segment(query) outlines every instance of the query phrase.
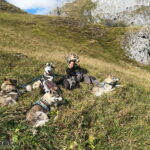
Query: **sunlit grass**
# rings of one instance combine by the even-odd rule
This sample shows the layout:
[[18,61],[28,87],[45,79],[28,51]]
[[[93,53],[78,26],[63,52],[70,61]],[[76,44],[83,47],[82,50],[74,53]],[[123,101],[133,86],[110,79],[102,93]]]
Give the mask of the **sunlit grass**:
[[[110,28],[94,25],[95,26],[87,25],[81,28],[77,21],[67,18],[36,16],[4,13],[0,13],[0,83],[2,83],[4,76],[18,80],[18,85],[23,84],[28,82],[37,76],[43,73],[44,64],[47,62],[53,62],[56,67],[56,74],[65,74],[66,63],[65,58],[69,52],[75,52],[79,54],[81,59],[81,65],[89,70],[89,74],[96,76],[101,82],[110,74],[120,78],[121,87],[115,91],[112,92],[99,98],[93,96],[90,92],[91,86],[81,84],[81,87],[72,91],[67,91],[63,89],[63,94],[66,104],[54,111],[49,113],[50,121],[43,127],[38,129],[38,134],[35,136],[32,135],[31,128],[25,123],[25,113],[36,100],[41,96],[38,90],[24,95],[20,97],[18,103],[14,106],[0,108],[0,141],[12,140],[14,144],[14,149],[53,149],[63,150],[68,149],[86,150],[93,149],[97,150],[104,149],[149,149],[150,129],[149,109],[150,101],[150,75],[148,71],[149,68],[138,64],[128,59],[121,48],[120,44],[123,34],[131,28]],[[24,53],[28,58],[18,58],[15,53]],[[55,121],[56,114],[58,118]]]

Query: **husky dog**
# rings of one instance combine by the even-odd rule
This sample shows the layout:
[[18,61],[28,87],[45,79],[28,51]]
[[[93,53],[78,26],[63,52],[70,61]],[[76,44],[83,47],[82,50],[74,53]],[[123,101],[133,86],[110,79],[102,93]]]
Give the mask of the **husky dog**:
[[101,83],[99,83],[101,84],[92,88],[92,93],[96,96],[101,96],[102,94],[107,93],[114,90],[115,88],[121,86],[118,84],[119,80],[119,79],[114,77],[111,75],[109,75],[108,78],[107,78]]
[[52,63],[51,64],[47,63],[44,70],[45,70],[44,74],[41,80],[41,86],[44,92],[47,93],[45,92],[50,92],[51,88],[57,87],[57,86],[54,82],[54,67]]
[[47,113],[56,107],[62,100],[62,98],[58,93],[56,88],[52,88],[50,92],[44,94],[31,108],[27,113],[26,116],[26,121],[34,127],[36,127],[43,126],[47,121],[48,123],[49,119],[47,115]]
[[4,79],[4,81],[2,85],[1,84],[0,99],[0,106],[6,106],[11,104],[15,104],[17,99],[18,99],[19,95],[19,91],[17,89],[17,82],[16,80],[8,79]]
[[47,63],[45,67],[43,76],[42,76],[41,80],[39,80],[35,82],[31,85],[27,85],[26,88],[27,91],[32,91],[32,90],[41,88],[45,93],[50,91],[50,88],[56,86],[56,84],[55,86],[53,81],[54,77],[54,74],[53,76],[54,72],[54,67],[52,63]]

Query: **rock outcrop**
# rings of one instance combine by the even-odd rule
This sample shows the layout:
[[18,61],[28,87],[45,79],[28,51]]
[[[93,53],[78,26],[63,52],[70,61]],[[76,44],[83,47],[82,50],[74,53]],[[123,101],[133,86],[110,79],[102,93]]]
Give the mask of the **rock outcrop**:
[[141,26],[142,25],[146,25],[150,24],[150,1],[148,0],[124,0],[126,1],[120,0],[91,0],[96,3],[96,8],[92,10],[92,15],[94,18],[95,22],[99,22],[98,23],[106,20],[106,25],[109,19],[111,23],[112,24],[116,24],[119,22],[124,22],[124,24],[129,25],[137,25]]
[[[137,26],[146,25],[150,25],[150,0],[79,0],[64,0],[64,1],[59,9],[58,8],[50,13],[53,15],[69,16],[72,16],[72,11],[69,10],[73,10],[73,13],[76,14],[76,13],[81,17],[89,17],[89,13],[92,18],[91,20],[95,23],[102,23],[106,25],[110,25],[113,26],[119,23],[126,25],[139,25]],[[90,2],[94,7],[86,7],[89,6],[89,5]]]
[[126,34],[124,40],[123,38],[124,43],[123,41],[123,48],[126,50],[126,54],[132,59],[136,61],[146,65],[150,64],[150,27],[144,27],[138,31],[130,31],[127,33]]
[[[70,0],[66,0],[64,4],[63,2],[63,7],[59,8],[56,9],[53,13],[53,15],[67,16],[81,20],[81,22],[87,22],[98,23],[103,24],[109,26],[145,26],[150,25],[150,0]],[[143,64],[150,64],[150,28],[148,27],[144,27],[138,31],[129,31],[125,36],[124,40],[123,49],[124,49],[126,54],[132,59]]]

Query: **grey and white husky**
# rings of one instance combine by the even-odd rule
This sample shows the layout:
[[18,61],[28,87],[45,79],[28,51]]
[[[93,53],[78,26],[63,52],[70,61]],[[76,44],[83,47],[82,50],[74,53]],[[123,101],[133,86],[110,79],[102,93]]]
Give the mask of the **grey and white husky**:
[[120,86],[118,83],[119,81],[119,79],[111,75],[109,75],[108,78],[107,78],[101,83],[99,84],[101,85],[95,86],[92,88],[92,93],[96,96],[100,96],[104,94],[105,93],[107,93],[114,90],[116,88]]
[[53,88],[55,89],[51,89],[51,91],[44,94],[31,108],[27,113],[26,116],[26,120],[28,123],[34,127],[37,127],[45,125],[45,123],[49,121],[49,119],[47,115],[47,113],[55,108],[63,99],[61,96],[61,95],[58,94],[57,89]]

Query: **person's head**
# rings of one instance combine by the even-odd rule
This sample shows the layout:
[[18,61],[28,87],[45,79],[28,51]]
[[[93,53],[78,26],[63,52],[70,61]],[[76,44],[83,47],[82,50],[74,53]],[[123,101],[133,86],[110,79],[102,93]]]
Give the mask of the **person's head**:
[[74,61],[70,61],[69,64],[69,68],[73,68],[75,64],[75,62]]

